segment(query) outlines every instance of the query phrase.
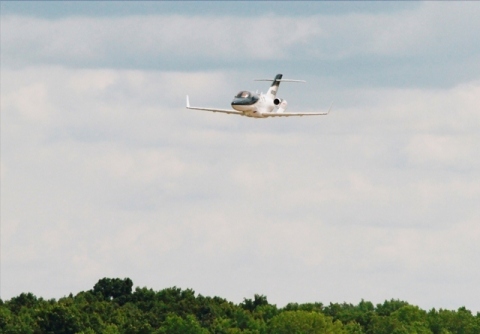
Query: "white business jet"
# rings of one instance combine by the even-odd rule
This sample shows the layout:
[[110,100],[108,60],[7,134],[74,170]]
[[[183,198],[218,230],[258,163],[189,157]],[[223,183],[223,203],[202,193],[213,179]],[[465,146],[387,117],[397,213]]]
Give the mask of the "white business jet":
[[[287,105],[287,101],[276,97],[280,82],[306,82],[301,80],[282,79],[282,74],[277,74],[266,94],[259,94],[246,91],[241,91],[236,95],[231,103],[232,109],[200,108],[202,107],[190,107],[188,94],[186,98],[186,106],[188,109],[201,110],[224,113],[257,118],[276,117],[304,116],[327,115],[332,107],[326,112],[300,113],[295,113],[285,112]],[[254,81],[270,81],[270,79],[258,79]]]

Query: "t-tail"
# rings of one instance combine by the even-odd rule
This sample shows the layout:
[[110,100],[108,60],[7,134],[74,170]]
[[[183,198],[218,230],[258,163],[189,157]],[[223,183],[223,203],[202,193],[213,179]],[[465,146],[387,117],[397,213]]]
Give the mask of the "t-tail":
[[272,83],[268,91],[267,92],[267,96],[268,96],[272,99],[274,99],[278,90],[280,84],[280,80],[281,80],[283,75],[281,74],[277,74]]
[[[281,81],[282,82],[304,82],[306,81],[302,80],[282,79],[283,75],[281,74],[277,74],[274,79],[269,89],[266,94],[266,95],[272,99],[275,99]],[[254,81],[269,81],[272,79],[257,79]]]

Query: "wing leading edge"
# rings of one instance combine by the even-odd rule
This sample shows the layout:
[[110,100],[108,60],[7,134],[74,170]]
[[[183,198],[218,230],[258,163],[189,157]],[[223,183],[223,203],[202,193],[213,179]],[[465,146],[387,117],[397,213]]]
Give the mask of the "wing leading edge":
[[282,117],[301,116],[310,116],[327,115],[328,113],[329,112],[310,113],[288,113],[282,112],[284,113],[262,113],[261,115],[265,117]]
[[243,113],[232,109],[224,109],[210,108],[192,107],[190,105],[189,101],[189,97],[187,94],[186,99],[186,108],[189,109],[196,110],[200,110],[207,111],[224,113],[231,114],[243,115]]

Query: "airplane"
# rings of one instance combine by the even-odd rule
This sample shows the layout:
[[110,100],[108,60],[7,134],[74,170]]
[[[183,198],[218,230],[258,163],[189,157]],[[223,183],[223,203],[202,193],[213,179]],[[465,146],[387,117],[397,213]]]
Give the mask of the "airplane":
[[[302,116],[326,115],[330,112],[331,106],[327,112],[293,113],[285,111],[287,107],[287,101],[276,97],[279,86],[281,82],[306,82],[302,80],[282,79],[283,75],[281,74],[277,74],[266,94],[260,94],[247,91],[241,91],[236,95],[231,103],[232,109],[223,109],[194,107],[190,106],[189,97],[187,94],[186,99],[186,109],[200,110],[224,113],[256,118],[279,117]],[[270,81],[270,79],[257,79],[254,81]]]

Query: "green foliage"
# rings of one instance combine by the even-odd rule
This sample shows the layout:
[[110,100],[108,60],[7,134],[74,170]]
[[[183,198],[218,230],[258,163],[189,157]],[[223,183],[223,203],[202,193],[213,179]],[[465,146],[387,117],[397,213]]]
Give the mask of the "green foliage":
[[362,326],[358,323],[354,321],[352,322],[350,322],[343,326],[346,333],[351,334],[363,334],[365,333]]
[[37,314],[37,322],[40,332],[45,333],[66,334],[79,332],[83,328],[78,311],[74,308],[59,304],[55,304],[42,308]]
[[368,328],[371,323],[373,317],[375,313],[374,307],[371,302],[365,302],[363,299],[358,305],[354,305],[345,303],[341,304],[335,303],[336,304],[329,303],[331,304],[323,309],[323,313],[330,316],[335,320],[338,320],[345,324],[355,322],[362,326],[364,328]]
[[267,297],[262,295],[255,294],[254,296],[254,300],[244,298],[244,302],[240,305],[242,308],[251,312],[255,311],[256,308],[260,306],[268,305]]
[[241,304],[235,304],[219,297],[211,297],[197,296],[193,290],[174,287],[156,291],[146,288],[137,288],[132,292],[133,283],[130,279],[104,278],[96,283],[92,290],[84,291],[56,300],[45,300],[30,293],[23,293],[8,300],[0,301],[0,333],[11,334],[16,333],[35,334],[64,333],[91,334],[95,333],[118,334],[142,334],[146,333],[167,334],[183,333],[202,334],[210,333],[227,334],[313,333],[382,334],[480,334],[480,314],[474,315],[463,307],[457,310],[431,310],[427,312],[404,301],[392,300],[374,306],[371,302],[363,301],[356,305],[344,303],[332,303],[325,307],[322,303],[289,303],[283,309],[269,303],[266,296],[256,294],[253,299],[245,299]]
[[442,310],[437,311],[433,308],[428,314],[427,320],[431,329],[434,334],[448,334],[452,333],[465,334],[476,334],[480,333],[480,315],[478,312],[475,318],[470,311],[463,307],[458,309],[458,311]]
[[299,310],[324,313],[326,312],[322,303],[307,303],[303,304],[293,303],[288,303],[284,309],[286,311],[295,311]]
[[408,305],[408,303],[404,301],[396,300],[391,299],[393,300],[387,301],[386,301],[382,304],[378,304],[376,307],[376,311],[377,315],[384,316],[390,316],[392,313],[401,308]]
[[343,329],[343,325],[338,321],[333,322],[331,317],[326,316],[321,313],[304,311],[285,311],[274,317],[270,322],[268,327],[269,333],[282,334],[315,334],[320,333],[337,334],[346,333]]
[[34,308],[37,304],[39,302],[36,297],[31,293],[23,293],[16,297],[13,298],[9,301],[7,301],[7,305],[8,307],[13,313],[18,314],[23,307],[28,308]]
[[207,334],[209,333],[207,329],[201,327],[198,321],[193,315],[189,315],[184,319],[174,314],[170,314],[167,318],[163,326],[159,330],[154,333],[159,334]]
[[122,279],[114,278],[116,279],[107,278],[103,278],[96,283],[93,289],[93,293],[102,296],[106,300],[114,299],[118,303],[122,305],[127,302],[131,294],[132,290],[133,284],[132,280],[128,278]]

